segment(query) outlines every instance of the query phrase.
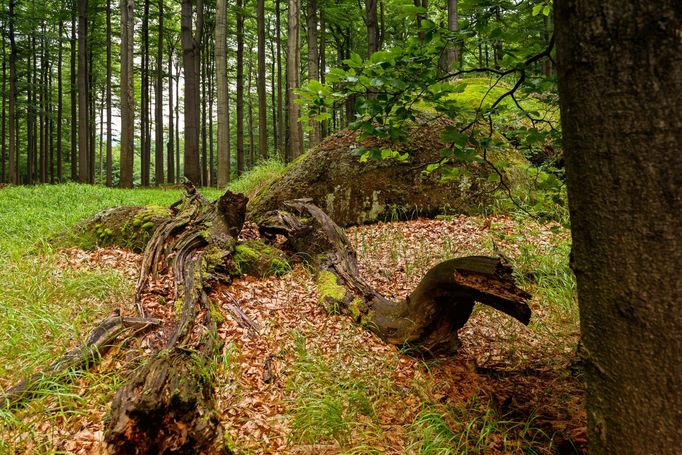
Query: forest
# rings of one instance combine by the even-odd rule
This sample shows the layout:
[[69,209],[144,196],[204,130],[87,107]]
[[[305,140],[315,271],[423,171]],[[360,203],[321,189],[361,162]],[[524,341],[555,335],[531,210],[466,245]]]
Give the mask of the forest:
[[677,453],[680,442],[682,315],[677,309],[682,283],[673,276],[682,263],[682,162],[675,153],[682,145],[682,6],[675,2],[560,0],[119,0],[1,0],[0,141],[0,367],[0,453],[283,453],[546,454]]

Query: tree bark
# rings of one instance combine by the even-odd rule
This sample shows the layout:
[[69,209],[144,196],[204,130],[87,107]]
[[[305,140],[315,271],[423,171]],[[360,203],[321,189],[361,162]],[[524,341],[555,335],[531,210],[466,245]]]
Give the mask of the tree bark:
[[[318,9],[316,0],[308,0],[307,7],[307,34],[308,56],[308,77],[310,81],[315,80],[319,80],[319,65],[318,42]],[[309,142],[310,148],[317,146],[321,139],[320,122],[311,118],[310,123]]]
[[156,186],[164,184],[164,145],[163,122],[163,47],[164,25],[164,0],[158,0],[158,36],[156,62],[156,70],[155,105],[156,109],[155,114],[155,182]]
[[283,108],[282,79],[282,66],[281,43],[281,13],[280,9],[281,5],[281,0],[275,0],[276,26],[275,24],[276,34],[276,50],[277,72],[277,120],[279,133],[278,138],[277,149],[281,157],[286,156],[285,143],[285,136]]
[[297,97],[294,90],[300,87],[300,0],[288,0],[288,34],[287,41],[288,45],[287,66],[288,128],[289,126],[289,145],[287,153],[287,161],[293,161],[303,153],[303,134],[301,125],[299,121],[300,113],[300,107],[295,101]]
[[9,129],[9,149],[8,153],[9,181],[13,184],[18,184],[17,160],[16,139],[19,136],[18,125],[16,118],[16,47],[14,29],[14,23],[15,19],[14,8],[16,0],[9,0],[9,15],[8,19],[9,23],[10,54],[9,63],[10,68],[9,85]]
[[[200,33],[194,34],[192,19],[193,15],[192,6],[192,0],[182,0],[182,20],[181,24],[185,89],[184,103],[185,101],[184,119],[185,123],[184,152],[184,177],[198,185],[201,181],[201,172],[199,152],[199,98],[200,94],[199,80],[200,48],[199,43]],[[197,0],[197,30],[201,31],[203,19],[199,13],[203,6],[203,0]]]
[[244,162],[244,67],[244,21],[243,0],[236,0],[236,32],[237,46],[236,91],[236,124],[237,130],[236,134],[237,172],[238,177],[245,171]]
[[259,154],[261,159],[266,160],[268,156],[267,131],[266,67],[265,52],[265,0],[257,0],[257,29],[258,41],[257,46],[258,72],[257,81],[258,103],[258,113],[259,149]]
[[149,109],[149,95],[150,91],[149,86],[149,6],[150,0],[143,0],[143,6],[142,21],[140,33],[141,42],[140,69],[140,75],[141,79],[140,86],[140,146],[141,168],[141,187],[148,187],[150,182],[150,144],[148,131],[150,122],[149,118],[150,114]]
[[120,187],[125,188],[133,188],[134,142],[134,109],[133,72],[134,20],[134,0],[121,0],[121,93],[120,97],[121,107],[121,133],[120,156]]
[[176,178],[175,169],[175,145],[174,137],[175,133],[174,112],[174,97],[173,62],[173,51],[174,47],[171,42],[170,34],[168,34],[168,72],[169,70],[168,85],[169,90],[168,115],[169,124],[168,131],[167,158],[167,179],[168,183],[174,183]]
[[88,0],[78,0],[79,13],[78,32],[78,121],[78,141],[79,173],[78,178],[80,183],[88,183],[90,180],[89,145],[90,139],[90,128],[88,111],[90,103],[90,96],[88,84],[88,49],[87,45],[88,27]]
[[72,5],[70,48],[70,94],[71,116],[71,146],[70,153],[71,175],[71,181],[78,181],[78,117],[77,108],[78,104],[77,97],[78,88],[77,83],[77,60],[76,47],[77,35],[76,31],[77,11],[75,0]]
[[106,9],[106,34],[107,38],[106,51],[106,120],[107,127],[106,152],[106,176],[105,183],[107,187],[111,187],[113,184],[112,167],[113,163],[112,142],[112,81],[112,65],[111,42],[112,38],[111,15],[111,0],[107,0]]
[[379,49],[379,37],[377,23],[377,0],[365,0],[365,6],[367,18],[366,24],[367,30],[367,40],[368,58]]
[[659,2],[621,1],[557,0],[556,7],[557,64],[573,247],[572,264],[577,280],[587,395],[586,400],[590,454],[675,454],[682,445],[682,393],[682,335],[682,313],[678,310],[682,295],[682,281],[675,275],[682,267],[682,160],[670,153],[682,149],[682,43],[680,36],[681,2],[669,0]]

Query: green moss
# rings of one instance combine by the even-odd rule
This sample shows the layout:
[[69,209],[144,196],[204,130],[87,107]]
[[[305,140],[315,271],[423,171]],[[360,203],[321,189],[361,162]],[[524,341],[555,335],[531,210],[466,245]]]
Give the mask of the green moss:
[[360,309],[363,304],[363,301],[359,298],[355,298],[348,306],[348,310],[352,318],[356,321],[360,321],[362,314]]
[[260,277],[272,275],[282,275],[287,273],[291,270],[291,266],[285,254],[280,250],[264,243],[260,241],[251,240],[236,245],[234,252],[233,259],[236,265],[236,272],[239,274],[248,274]]
[[181,299],[177,299],[174,303],[174,307],[175,313],[180,314],[182,311],[183,306],[183,302]]
[[329,271],[321,271],[318,275],[316,283],[319,295],[319,301],[326,309],[330,314],[334,314],[338,313],[338,303],[344,300],[346,289],[338,283],[336,275]]

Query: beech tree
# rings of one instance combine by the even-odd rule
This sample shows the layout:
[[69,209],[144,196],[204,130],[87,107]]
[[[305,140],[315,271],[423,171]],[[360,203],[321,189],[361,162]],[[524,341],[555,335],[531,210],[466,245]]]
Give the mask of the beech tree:
[[682,161],[676,153],[682,146],[682,48],[679,20],[682,15],[682,3],[672,0],[654,2],[605,0],[600,2],[556,0],[556,15],[558,74],[573,241],[573,268],[577,279],[587,394],[590,453],[674,454],[682,444],[680,421],[682,378],[682,313],[678,308],[682,295],[682,281],[674,275],[682,266],[682,179]]

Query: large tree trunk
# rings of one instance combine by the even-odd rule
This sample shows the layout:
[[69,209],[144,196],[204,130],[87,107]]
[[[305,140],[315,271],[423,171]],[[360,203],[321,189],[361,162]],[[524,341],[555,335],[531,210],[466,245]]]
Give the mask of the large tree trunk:
[[120,173],[120,187],[125,188],[133,188],[134,142],[134,103],[133,76],[134,0],[121,0],[121,86],[120,90],[121,114]]
[[17,147],[16,140],[19,136],[18,125],[16,121],[16,48],[14,30],[14,24],[15,16],[14,12],[15,0],[9,0],[9,28],[10,50],[9,64],[10,68],[9,97],[9,147],[8,165],[9,167],[9,179],[10,183],[15,184],[19,183]]
[[366,21],[368,58],[379,49],[379,37],[377,25],[377,0],[365,0],[365,6],[367,18]]
[[556,21],[559,87],[573,242],[573,267],[577,279],[587,394],[588,431],[591,454],[678,454],[682,445],[682,355],[682,313],[679,308],[682,297],[682,281],[677,274],[682,267],[682,161],[677,154],[682,147],[682,43],[680,36],[681,2],[672,0],[658,2],[624,1],[556,0]]
[[[199,62],[200,53],[199,38],[193,34],[193,21],[192,0],[182,0],[182,19],[181,23],[185,90],[185,106],[184,117],[185,121],[184,154],[184,176],[198,185],[201,181],[201,173],[199,153]],[[201,29],[200,16],[199,12],[203,7],[203,1],[199,0],[197,7],[197,30]]]

